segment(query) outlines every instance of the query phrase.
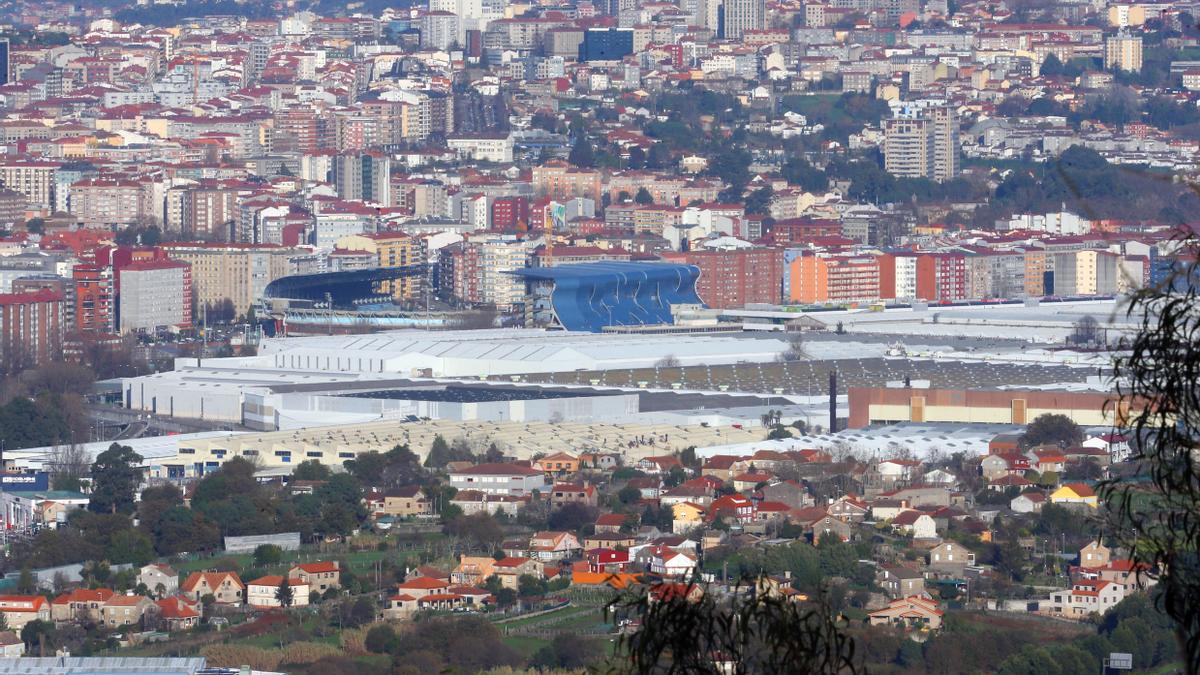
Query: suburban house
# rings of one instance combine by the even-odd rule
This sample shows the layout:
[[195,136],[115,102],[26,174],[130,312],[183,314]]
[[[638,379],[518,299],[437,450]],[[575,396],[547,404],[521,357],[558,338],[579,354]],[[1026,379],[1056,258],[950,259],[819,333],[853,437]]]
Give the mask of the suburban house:
[[152,593],[159,597],[165,597],[173,594],[179,589],[179,579],[178,572],[168,565],[160,563],[152,563],[139,568],[138,583],[142,584]]
[[672,531],[676,533],[684,533],[702,525],[704,517],[707,511],[705,507],[701,505],[689,502],[681,502],[671,506],[673,518],[672,523]]
[[819,543],[824,536],[836,536],[843,541],[849,541],[853,533],[853,528],[850,523],[829,515],[824,515],[815,520],[802,523],[805,527],[805,534],[810,537],[811,541],[815,544]]
[[868,620],[871,626],[886,625],[899,626],[905,628],[915,628],[935,630],[939,629],[941,625],[943,612],[938,609],[938,605],[935,601],[919,596],[909,596],[891,601],[887,606],[869,613]]
[[671,507],[677,504],[686,502],[701,505],[707,507],[712,501],[712,491],[705,486],[697,485],[685,485],[681,484],[662,492],[659,498],[660,506],[664,508]]
[[649,556],[648,565],[649,572],[671,577],[682,578],[690,577],[696,568],[698,559],[693,554],[665,547],[655,547]]
[[909,504],[904,500],[889,498],[881,498],[872,502],[870,509],[871,518],[877,521],[887,521],[892,520],[900,514],[909,508]]
[[1030,491],[1018,495],[1010,501],[1010,508],[1017,513],[1039,513],[1047,500],[1044,493],[1036,491]]
[[897,458],[880,461],[869,467],[863,477],[865,490],[868,495],[880,492],[893,490],[910,484],[918,474],[922,463],[918,460],[901,459]]
[[116,593],[111,589],[104,588],[92,589],[78,588],[58,596],[51,601],[51,619],[56,622],[87,621],[100,621],[101,607]]
[[764,500],[780,502],[787,505],[792,509],[813,506],[815,502],[804,486],[793,480],[784,480],[769,484],[760,491]]
[[0,631],[0,658],[19,658],[24,654],[25,646],[23,642],[15,631]]
[[544,567],[540,561],[534,559],[522,557],[506,557],[494,563],[493,572],[503,587],[517,590],[519,585],[519,577],[526,575],[542,578]]
[[149,597],[138,595],[114,595],[100,608],[100,623],[111,628],[122,626],[138,624],[146,613],[157,610],[157,605]]
[[1058,448],[1038,448],[1031,452],[1031,461],[1033,468],[1039,472],[1043,473],[1048,471],[1061,472],[1065,469],[1067,461],[1065,454]]
[[843,495],[832,502],[827,509],[828,514],[840,519],[855,523],[859,523],[866,519],[870,509],[869,504],[853,495]]
[[1079,566],[1086,568],[1097,568],[1107,566],[1111,559],[1111,550],[1099,540],[1094,540],[1079,550]]
[[1029,459],[1025,456],[1014,453],[1008,454],[988,455],[981,460],[981,473],[990,482],[1007,475],[1017,475],[1022,476],[1032,468]]
[[443,580],[426,577],[416,577],[397,584],[397,588],[398,594],[412,596],[415,600],[428,595],[443,592],[453,584]]
[[773,474],[761,472],[746,472],[736,475],[732,480],[734,489],[739,492],[746,492],[755,490],[759,484],[765,484],[774,478]]
[[380,502],[376,508],[375,515],[385,515],[399,517],[408,517],[433,514],[433,503],[419,486],[408,486],[388,490],[383,493]]
[[899,566],[882,566],[879,570],[876,577],[879,584],[887,593],[890,598],[897,599],[912,596],[920,596],[925,594],[925,578],[920,572]]
[[738,461],[739,457],[728,455],[714,455],[706,460],[702,466],[701,470],[701,474],[705,476],[711,476],[722,481],[728,481],[732,476],[732,466]]
[[1098,498],[1095,492],[1090,486],[1080,483],[1069,483],[1062,486],[1050,494],[1050,502],[1056,504],[1071,505],[1069,504],[1083,505],[1095,509],[1098,505]]
[[583,483],[557,483],[552,486],[550,497],[553,508],[558,508],[573,503],[591,507],[598,506],[598,490],[588,482]]
[[720,519],[724,519],[728,522],[745,524],[754,521],[755,503],[750,499],[740,494],[722,495],[709,505],[707,520],[711,522]]
[[894,531],[910,535],[915,539],[932,539],[937,538],[937,530],[935,521],[929,514],[914,510],[909,510],[901,513],[891,520],[891,526]]
[[320,561],[316,562],[296,564],[289,569],[288,576],[299,579],[307,583],[311,589],[323,593],[327,590],[340,588],[340,565],[338,561]]
[[189,601],[181,596],[171,596],[157,601],[159,609],[159,617],[163,628],[170,632],[193,628],[199,623],[200,615],[200,605]]
[[[279,575],[267,575],[247,583],[246,588],[247,604],[253,607],[281,607],[281,602],[278,593],[283,583],[285,578]],[[291,606],[297,606],[308,605],[311,586],[305,580],[298,578],[287,578],[292,594]]]
[[567,532],[542,531],[534,534],[530,539],[528,549],[530,556],[543,561],[552,561],[566,559],[581,551],[582,547],[578,539],[574,534]]
[[655,456],[642,458],[636,465],[636,468],[648,474],[655,475],[663,475],[669,472],[673,467],[683,468],[682,464],[678,458],[671,455]]
[[946,541],[931,549],[928,555],[928,566],[930,571],[938,574],[962,578],[965,572],[965,568],[975,564],[975,555],[960,544],[952,541]]
[[662,491],[663,485],[662,479],[657,476],[636,476],[627,480],[626,485],[638,489],[642,499],[658,499]]
[[612,548],[623,547],[628,549],[636,544],[638,540],[637,535],[618,532],[609,532],[593,534],[584,538],[583,545],[583,549],[606,548]]
[[181,586],[181,591],[185,596],[194,601],[201,601],[205,595],[213,595],[218,604],[242,604],[244,600],[244,594],[245,586],[236,572],[196,572],[188,576]]
[[1022,475],[1010,475],[1006,474],[992,480],[988,484],[988,489],[997,492],[1005,492],[1010,488],[1014,487],[1020,490],[1024,490],[1033,486],[1033,483]]
[[464,515],[469,515],[484,512],[493,515],[500,513],[514,517],[518,514],[519,508],[527,501],[521,497],[491,494],[474,489],[470,490],[460,490],[449,502],[461,509]]
[[1055,592],[1051,594],[1049,603],[1045,611],[1051,614],[1071,618],[1081,618],[1094,614],[1103,613],[1114,606],[1124,598],[1125,592],[1121,585],[1101,579],[1093,580],[1084,579],[1075,582],[1070,589]]
[[513,464],[493,463],[487,463],[449,471],[450,485],[458,490],[475,490],[491,495],[524,496],[536,491],[544,494],[550,487],[543,472],[533,468]]
[[570,454],[563,452],[557,452],[533,461],[533,468],[548,474],[557,475],[575,473],[579,471],[580,467],[580,459]]
[[630,562],[630,557],[627,551],[621,551],[605,548],[590,549],[585,554],[589,572],[602,573],[620,573],[625,571]]
[[0,595],[0,613],[2,613],[9,628],[18,631],[30,622],[36,620],[51,621],[51,607],[49,602],[42,596],[12,595]]
[[496,561],[492,556],[468,556],[464,555],[460,557],[458,566],[451,572],[450,581],[455,584],[462,585],[472,585],[481,584],[493,574]]
[[[596,534],[613,533],[618,533],[630,517],[629,515],[620,513],[606,513],[598,516],[594,525],[594,530]],[[633,516],[635,525],[637,516]]]

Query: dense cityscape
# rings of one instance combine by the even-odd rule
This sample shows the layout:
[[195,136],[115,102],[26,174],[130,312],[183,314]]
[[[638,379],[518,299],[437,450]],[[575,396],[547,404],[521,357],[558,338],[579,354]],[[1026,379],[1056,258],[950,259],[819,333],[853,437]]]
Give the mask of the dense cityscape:
[[1200,281],[1193,272],[1200,193],[1200,5],[1182,0],[681,0],[246,2],[239,0],[0,0],[0,673],[226,675],[261,673],[1039,673],[1200,672],[1200,474],[1194,456],[1200,434]]

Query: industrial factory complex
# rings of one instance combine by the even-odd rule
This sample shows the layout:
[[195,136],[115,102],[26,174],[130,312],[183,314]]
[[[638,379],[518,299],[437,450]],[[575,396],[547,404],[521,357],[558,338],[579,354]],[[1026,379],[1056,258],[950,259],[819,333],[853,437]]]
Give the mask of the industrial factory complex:
[[[991,437],[1048,411],[1066,414],[1087,428],[1113,424],[1113,412],[1104,406],[1113,391],[1109,372],[1093,352],[1064,346],[1079,317],[1092,316],[1112,340],[1124,329],[1113,301],[997,307],[988,306],[823,313],[814,317],[825,329],[766,331],[753,329],[765,311],[738,328],[713,333],[627,334],[528,329],[441,331],[408,330],[355,336],[319,336],[265,339],[254,357],[179,359],[171,371],[118,381],[122,406],[146,418],[209,423],[212,432],[129,440],[153,472],[168,477],[202,474],[234,456],[252,457],[266,472],[287,472],[289,466],[311,458],[334,467],[362,452],[406,443],[422,455],[436,435],[485,447],[493,443],[513,456],[527,458],[555,451],[616,453],[630,461],[687,447],[751,454],[768,443],[765,416],[786,424],[801,420],[810,433],[788,441],[789,446],[851,448],[872,454],[903,446],[917,453],[965,451],[983,454]],[[18,463],[37,467],[46,449],[29,449],[12,455]]]

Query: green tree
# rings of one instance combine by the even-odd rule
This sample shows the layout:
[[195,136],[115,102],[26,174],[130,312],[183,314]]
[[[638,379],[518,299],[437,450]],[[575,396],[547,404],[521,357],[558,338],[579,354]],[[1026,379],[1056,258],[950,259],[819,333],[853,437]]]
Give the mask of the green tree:
[[294,599],[294,590],[291,586],[289,580],[285,575],[275,592],[275,598],[279,603],[281,608],[287,608],[292,606]]
[[1044,445],[1052,445],[1064,447],[1077,446],[1083,441],[1083,431],[1067,415],[1052,413],[1048,413],[1039,416],[1029,424],[1019,440],[1020,447],[1029,448]]
[[649,205],[654,203],[653,197],[646,187],[639,187],[634,198],[635,203],[642,205]]
[[526,574],[518,576],[518,593],[520,597],[525,598],[543,596],[547,591],[547,584],[544,580],[532,575]]
[[317,481],[323,481],[328,480],[331,474],[330,469],[317,460],[308,460],[297,465],[293,471],[292,480]]
[[261,544],[254,549],[253,556],[254,564],[258,567],[265,567],[269,565],[279,564],[283,559],[283,551],[279,546],[271,544]]
[[141,467],[142,458],[129,447],[113,443],[107,450],[99,455],[92,466],[93,490],[88,506],[89,510],[98,513],[117,513],[132,514],[135,509],[135,500],[136,490],[141,479]]
[[397,635],[392,627],[385,624],[372,627],[367,633],[364,642],[366,649],[370,652],[379,654],[391,652],[395,647]]
[[1046,56],[1041,65],[1039,72],[1042,77],[1056,77],[1063,74],[1063,64],[1057,56],[1051,53]]
[[573,165],[580,168],[593,168],[595,165],[595,152],[591,143],[586,134],[580,134],[570,152],[568,158],[568,162]]

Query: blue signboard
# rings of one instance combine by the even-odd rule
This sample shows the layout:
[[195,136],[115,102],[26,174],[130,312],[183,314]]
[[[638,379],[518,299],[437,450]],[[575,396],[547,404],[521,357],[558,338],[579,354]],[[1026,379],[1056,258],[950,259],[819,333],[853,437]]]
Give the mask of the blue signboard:
[[6,473],[0,474],[0,490],[19,492],[44,491],[49,489],[49,474],[45,472],[37,472],[35,473]]

